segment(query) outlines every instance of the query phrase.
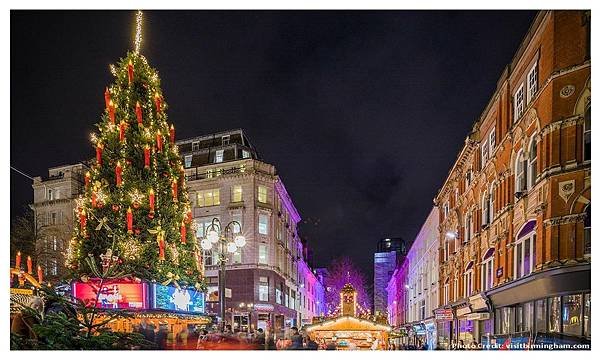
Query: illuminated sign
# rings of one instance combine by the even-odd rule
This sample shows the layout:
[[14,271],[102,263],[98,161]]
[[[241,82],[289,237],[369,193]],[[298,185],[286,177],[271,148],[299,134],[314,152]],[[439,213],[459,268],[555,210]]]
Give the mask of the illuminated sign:
[[265,311],[270,312],[274,311],[274,306],[270,304],[254,304],[254,309],[257,311]]
[[438,320],[443,320],[441,321],[448,320],[453,320],[453,316],[452,309],[436,309],[435,311],[434,309],[435,319]]
[[148,309],[147,297],[148,287],[146,283],[135,283],[115,282],[103,283],[100,289],[100,280],[94,280],[85,283],[81,282],[74,282],[72,286],[72,293],[74,297],[84,302],[85,306],[109,309]]
[[205,294],[202,292],[192,288],[188,289],[182,288],[177,288],[173,286],[165,286],[158,284],[153,284],[152,308],[195,313],[205,313]]

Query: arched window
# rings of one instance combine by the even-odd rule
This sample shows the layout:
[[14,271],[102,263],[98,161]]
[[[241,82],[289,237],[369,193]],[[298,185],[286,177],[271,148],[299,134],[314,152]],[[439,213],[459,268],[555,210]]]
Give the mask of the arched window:
[[520,150],[516,158],[515,163],[515,192],[523,192],[526,188],[526,178],[525,174],[526,170],[526,160],[524,159],[523,150]]
[[536,182],[537,172],[537,142],[536,135],[534,134],[531,141],[529,148],[529,153],[528,170],[527,168],[528,176],[528,189],[530,189],[534,186]]
[[584,127],[583,132],[584,130],[584,161],[591,161],[591,103],[589,103],[584,112]]
[[472,222],[472,215],[470,211],[466,213],[465,220],[465,228],[464,241],[465,243],[470,241],[471,239],[473,229]]
[[467,297],[471,295],[473,291],[473,261],[470,261],[465,269],[465,271],[463,275],[463,297]]
[[494,277],[494,254],[495,248],[491,248],[487,250],[482,259],[481,270],[481,287],[484,291],[489,289],[493,287]]
[[482,198],[481,206],[482,210],[482,226],[490,223],[490,202],[489,195],[487,191],[484,191]]
[[527,222],[518,233],[515,243],[514,258],[514,275],[516,279],[529,275],[533,270],[535,266],[536,246],[536,221],[532,220]]
[[490,225],[492,223],[494,219],[495,195],[495,182],[493,182],[490,186],[489,195],[488,200],[489,198],[489,221]]

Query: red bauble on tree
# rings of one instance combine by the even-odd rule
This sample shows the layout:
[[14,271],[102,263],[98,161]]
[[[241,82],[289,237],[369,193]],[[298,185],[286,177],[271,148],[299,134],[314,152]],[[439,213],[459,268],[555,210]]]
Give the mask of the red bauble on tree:
[[122,185],[122,168],[119,161],[118,161],[116,166],[115,169],[116,182],[116,186],[119,187]]
[[141,106],[140,106],[139,102],[136,102],[136,106],[135,111],[138,125],[141,126],[143,125],[142,110]]

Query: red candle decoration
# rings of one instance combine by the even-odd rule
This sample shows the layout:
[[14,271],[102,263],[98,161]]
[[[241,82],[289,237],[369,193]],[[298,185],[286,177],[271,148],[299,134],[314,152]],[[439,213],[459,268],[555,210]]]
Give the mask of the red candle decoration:
[[37,269],[38,283],[40,283],[40,285],[43,281],[43,273],[41,268],[42,267],[38,265]]
[[20,269],[21,261],[21,253],[19,250],[16,255],[15,263],[15,267],[16,269]]
[[95,208],[97,204],[97,196],[95,191],[93,191],[91,195],[91,201],[92,207],[94,207]]
[[149,192],[149,200],[150,212],[152,213],[154,212],[155,200],[155,195],[153,189],[150,189]]
[[130,85],[133,81],[133,66],[131,62],[132,61],[129,61],[128,66],[128,79]]
[[116,181],[116,186],[119,187],[121,186],[122,182],[122,168],[119,161],[118,161],[115,169]]
[[30,256],[28,256],[27,259],[27,272],[28,274],[32,274],[32,260]]
[[108,106],[109,113],[109,117],[111,121],[112,124],[115,124],[115,108],[114,104],[112,100],[110,100],[109,103],[109,108]]
[[186,244],[186,227],[185,222],[182,222],[180,229],[181,236],[181,240],[182,244]]
[[126,123],[123,121],[120,122],[119,131],[119,138],[120,142],[123,142],[125,137],[125,129]]
[[136,102],[136,106],[135,110],[137,121],[139,126],[143,126],[142,109],[140,105],[139,102]]
[[150,167],[150,149],[148,145],[145,145],[144,150],[144,167],[147,169],[151,168]]
[[80,222],[80,226],[82,231],[84,230],[86,226],[87,218],[86,214],[85,209],[82,209],[80,212],[79,218]]
[[171,124],[169,132],[170,138],[170,143],[173,144],[175,143],[175,130],[173,125]]
[[98,142],[96,149],[96,156],[97,164],[101,166],[102,164],[102,156],[103,144],[100,142]]
[[188,224],[191,223],[192,219],[192,213],[190,209],[187,213],[187,222]]
[[105,90],[104,94],[105,102],[105,106],[108,110],[109,106],[111,100],[110,97],[110,93],[108,87],[106,87]]
[[130,206],[127,211],[126,219],[127,223],[127,230],[128,234],[132,234],[133,232],[133,216],[132,211]]
[[176,202],[177,202],[178,189],[177,182],[178,181],[174,180],[172,182],[172,189],[173,201]]
[[158,131],[156,136],[156,140],[158,151],[162,151],[163,145],[162,140],[162,136],[160,132],[161,131]]
[[154,97],[157,114],[161,112],[161,98],[157,91]]
[[163,238],[161,237],[158,242],[159,244],[159,259],[160,261],[164,261],[165,259],[165,242]]
[[85,177],[85,189],[87,190],[88,186],[89,188],[90,178],[91,176],[89,172],[90,171],[86,172]]

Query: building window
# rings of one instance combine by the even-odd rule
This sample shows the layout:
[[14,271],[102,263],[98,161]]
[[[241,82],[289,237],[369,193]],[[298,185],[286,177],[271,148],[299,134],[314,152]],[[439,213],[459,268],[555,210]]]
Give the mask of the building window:
[[259,301],[262,301],[267,302],[269,297],[268,295],[269,291],[269,287],[268,284],[261,284],[263,283],[259,284]]
[[453,299],[454,301],[458,300],[459,295],[458,286],[458,278],[455,278],[454,280]]
[[[212,224],[212,222],[215,217],[211,217],[207,218],[197,218],[193,220],[196,224],[196,238],[201,239],[205,237],[206,236],[206,232],[211,224]],[[219,219],[218,217],[215,218]]]
[[222,145],[225,146],[225,145],[229,145],[230,141],[230,135],[226,135],[222,136]]
[[486,254],[481,266],[481,287],[483,291],[488,290],[493,287],[494,279],[494,258],[493,254],[494,250],[490,249],[487,254]]
[[484,141],[481,146],[481,168],[482,170],[485,166],[487,162],[488,158],[488,150],[487,141]]
[[537,170],[537,146],[536,135],[534,134],[531,142],[529,150],[528,173],[528,189],[532,188],[536,184]]
[[522,332],[531,331],[533,324],[533,302],[529,302],[520,305],[516,307],[516,332]]
[[276,300],[275,298],[277,304],[282,304],[282,293],[280,289],[276,288],[275,292],[276,298]]
[[223,155],[224,151],[222,150],[216,150],[215,155],[215,163],[219,163],[223,162]]
[[52,214],[51,212],[51,225],[56,225],[57,223],[57,215],[54,211]]
[[472,170],[470,169],[466,172],[465,177],[465,191],[470,186],[472,179]]
[[533,270],[534,265],[535,261],[535,251],[536,235],[534,231],[531,234],[517,241],[515,245],[514,256],[514,269],[515,279],[517,279],[529,275]]
[[551,333],[557,333],[561,332],[561,297],[553,297],[548,299],[549,305],[548,304],[549,316],[549,322],[548,331]]
[[509,334],[514,333],[515,325],[514,327],[514,322],[515,311],[514,307],[504,307],[496,310],[497,328],[497,334]]
[[250,155],[249,151],[245,150],[242,150],[242,158],[245,159],[249,158],[250,156]]
[[444,220],[448,218],[449,212],[449,205],[448,201],[446,201],[443,206]]
[[232,202],[241,202],[242,200],[242,186],[240,185],[234,185],[232,188],[231,193],[232,191],[231,197],[232,195]]
[[493,128],[490,133],[488,138],[489,148],[489,156],[491,157],[495,149],[496,139],[495,128]]
[[523,155],[522,149],[518,154],[516,159],[515,166],[515,192],[522,192],[526,190],[526,181],[525,183],[526,178],[525,173],[526,165],[526,161]]
[[489,221],[490,225],[493,222],[495,214],[494,212],[495,202],[495,185],[493,182],[490,187],[488,199],[489,199]]
[[260,264],[267,264],[268,260],[268,252],[267,245],[265,244],[259,244],[259,258],[258,260]]
[[454,205],[455,207],[458,206],[459,194],[459,189],[457,188],[455,188],[454,195]]
[[577,294],[575,295],[562,296],[562,314],[563,326],[562,333],[576,336],[580,336],[582,332],[582,294]]
[[450,252],[450,241],[446,240],[445,242],[444,257],[444,261],[448,261]]
[[535,313],[536,311],[535,322],[535,332],[547,332],[547,299],[542,299],[535,302],[536,306]]
[[53,191],[53,189],[48,189],[47,192],[47,199],[50,200],[54,200]]
[[191,167],[192,159],[192,155],[187,155],[184,157],[184,161],[185,165],[184,163],[185,168],[187,168]]
[[584,221],[584,255],[591,255],[591,204],[588,204],[585,211],[586,215]]
[[527,78],[527,101],[528,105],[529,103],[534,97],[537,91],[538,87],[538,74],[537,63],[533,65],[533,66],[529,72]]
[[467,297],[471,295],[473,290],[473,271],[471,268],[470,270],[466,271],[463,276],[464,284],[464,296]]
[[197,207],[204,207],[211,206],[220,205],[220,189],[212,189],[210,190],[199,191],[197,194]]
[[482,225],[485,225],[489,223],[490,207],[490,203],[489,196],[487,192],[488,191],[484,191],[482,198],[482,222],[481,220]]
[[57,249],[57,240],[56,236],[53,236],[52,243],[52,248],[55,252]]
[[242,250],[243,249],[239,248],[238,249],[234,254],[233,252],[232,259],[232,263],[236,264],[240,264],[242,261],[241,262],[242,257],[242,253],[241,255]]
[[588,105],[584,113],[584,126],[583,130],[584,138],[584,156],[583,161],[591,161],[591,105]]
[[56,259],[51,259],[50,264],[50,272],[52,276],[53,274],[55,277],[58,273],[58,264]]
[[259,184],[258,189],[258,201],[261,203],[267,203],[267,188],[264,186],[260,186]]
[[419,316],[419,320],[421,320],[425,319],[426,315],[425,306],[425,300],[421,300],[420,303],[420,309]]
[[523,84],[521,84],[514,96],[514,119],[515,123],[518,119],[520,119],[524,112],[524,108],[525,104]]
[[465,243],[470,241],[473,234],[472,216],[471,212],[468,212],[465,218],[465,237],[464,241]]
[[268,231],[269,221],[268,215],[264,214],[259,214],[259,219],[258,228],[259,234],[268,235]]
[[198,151],[199,149],[199,142],[195,141],[197,142],[192,142],[192,151]]
[[[204,264],[205,266],[209,266],[213,265],[213,259],[213,255],[211,250],[205,250],[203,254]],[[217,263],[215,262],[214,262],[215,265]]]
[[589,338],[591,337],[591,295],[592,294],[588,293],[584,295],[584,313],[583,317],[584,335],[585,336]]

